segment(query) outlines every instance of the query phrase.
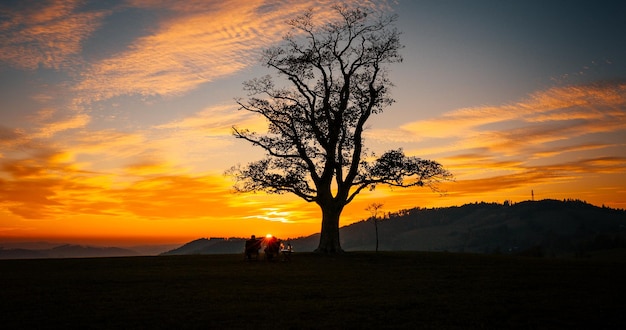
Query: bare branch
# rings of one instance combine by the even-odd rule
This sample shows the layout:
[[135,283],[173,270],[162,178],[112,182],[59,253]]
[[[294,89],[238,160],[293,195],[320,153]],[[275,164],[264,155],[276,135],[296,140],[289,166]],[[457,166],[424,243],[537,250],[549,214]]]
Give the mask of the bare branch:
[[[283,44],[266,50],[263,63],[285,81],[284,86],[277,86],[270,75],[244,82],[244,90],[249,94],[246,100],[237,100],[241,110],[259,115],[268,122],[268,131],[259,133],[233,127],[233,135],[263,149],[266,153],[266,159],[233,168],[227,172],[236,179],[235,189],[243,192],[262,191],[270,193],[292,193],[308,202],[316,202],[322,209],[323,217],[332,223],[323,228],[338,232],[338,218],[344,206],[351,202],[363,189],[382,184],[399,187],[427,186],[436,191],[439,182],[452,179],[451,175],[437,162],[405,156],[401,149],[386,152],[373,162],[367,162],[363,134],[368,121],[394,102],[389,93],[392,84],[387,74],[388,64],[402,61],[399,33],[393,26],[398,16],[375,15],[371,9],[338,5],[333,7],[339,15],[337,20],[321,25],[315,23],[312,9],[289,21],[292,31],[285,36]],[[337,237],[333,236],[334,246],[327,249],[334,252],[339,245]]]

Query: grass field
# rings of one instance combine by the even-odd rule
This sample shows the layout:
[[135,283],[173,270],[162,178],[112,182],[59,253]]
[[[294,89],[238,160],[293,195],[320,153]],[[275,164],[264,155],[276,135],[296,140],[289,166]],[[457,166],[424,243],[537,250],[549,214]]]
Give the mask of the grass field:
[[296,254],[291,262],[244,261],[240,255],[215,255],[79,259],[0,260],[0,316],[2,329],[47,328],[199,328],[218,329],[241,328],[311,329],[398,328],[422,329],[463,328],[624,328],[626,324],[626,262],[520,258],[500,256],[438,253],[352,253],[330,258],[311,254]]

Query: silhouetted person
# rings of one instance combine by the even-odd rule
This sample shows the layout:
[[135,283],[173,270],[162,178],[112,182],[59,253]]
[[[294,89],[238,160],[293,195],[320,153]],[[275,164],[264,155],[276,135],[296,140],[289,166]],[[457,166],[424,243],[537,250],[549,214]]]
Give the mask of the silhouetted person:
[[259,251],[261,247],[261,241],[256,239],[256,235],[251,235],[250,239],[246,241],[245,248],[245,253],[246,259],[251,260],[253,255],[255,256],[255,259],[258,259]]
[[290,243],[288,242],[286,246],[283,245],[281,249],[281,253],[283,256],[283,261],[287,261],[290,260],[291,253],[293,252],[293,249]]
[[266,259],[268,260],[272,260],[275,255],[277,256],[280,250],[280,244],[281,244],[280,240],[275,237],[272,237],[268,239],[267,238],[265,250],[264,248]]

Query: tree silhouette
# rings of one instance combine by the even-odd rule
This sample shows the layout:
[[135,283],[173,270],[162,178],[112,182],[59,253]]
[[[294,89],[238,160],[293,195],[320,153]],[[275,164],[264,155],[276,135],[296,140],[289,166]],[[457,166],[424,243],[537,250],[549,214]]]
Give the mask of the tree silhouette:
[[437,162],[404,155],[402,149],[387,151],[378,158],[364,148],[363,133],[371,116],[380,113],[394,101],[389,94],[390,81],[387,74],[387,64],[401,62],[399,32],[393,27],[397,16],[376,15],[370,9],[335,5],[336,19],[324,24],[316,25],[311,10],[289,21],[292,31],[286,35],[282,44],[264,51],[264,64],[283,79],[283,85],[278,85],[270,75],[244,82],[244,90],[248,92],[248,99],[237,99],[240,109],[262,116],[268,123],[268,132],[261,134],[233,126],[233,135],[265,150],[266,158],[243,166],[237,165],[226,172],[236,179],[235,190],[242,192],[262,191],[270,193],[293,193],[308,202],[316,202],[322,210],[321,240],[316,251],[322,253],[342,253],[339,236],[339,220],[343,209],[365,188],[373,189],[378,183],[397,187],[428,186],[434,189],[438,181],[451,179],[451,174]]
[[379,211],[383,206],[383,204],[381,203],[371,203],[365,210],[369,211],[372,215],[372,219],[375,227],[376,241],[376,247],[375,251],[378,252],[379,246],[378,225],[378,221],[379,221],[377,216]]

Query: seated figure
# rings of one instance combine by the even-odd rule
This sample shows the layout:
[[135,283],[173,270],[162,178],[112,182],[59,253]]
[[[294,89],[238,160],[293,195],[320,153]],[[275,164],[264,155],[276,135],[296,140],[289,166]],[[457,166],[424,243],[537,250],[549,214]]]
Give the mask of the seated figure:
[[280,240],[275,237],[272,237],[266,240],[266,246],[264,250],[266,259],[268,260],[272,260],[274,256],[277,256],[279,252],[281,242],[280,241]]
[[286,246],[285,246],[281,244],[281,253],[283,257],[283,261],[287,261],[290,260],[291,256],[291,254],[293,251],[293,249],[290,243],[288,242]]
[[250,239],[246,240],[245,249],[245,258],[249,260],[255,258],[253,259],[258,259],[259,253],[259,251],[261,247],[261,240],[256,239],[255,235],[252,235]]

